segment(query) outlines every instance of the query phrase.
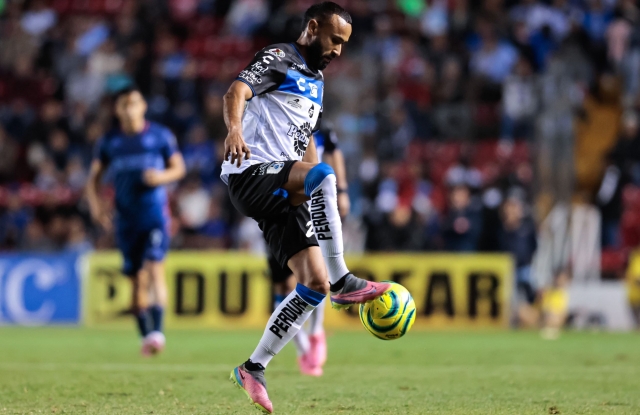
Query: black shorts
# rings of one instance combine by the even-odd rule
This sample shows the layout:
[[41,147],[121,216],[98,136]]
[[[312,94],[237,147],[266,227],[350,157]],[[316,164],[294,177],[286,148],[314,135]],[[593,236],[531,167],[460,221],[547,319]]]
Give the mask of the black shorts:
[[306,203],[296,207],[289,204],[287,192],[282,187],[287,182],[290,171],[295,161],[280,161],[253,165],[248,168],[241,173],[229,175],[228,186],[231,201],[239,212],[257,221],[266,241],[268,247],[277,262],[283,268],[287,268],[288,260],[297,253],[311,246],[318,246],[311,224],[310,216]]
[[284,283],[293,273],[288,266],[282,267],[276,258],[269,252],[268,257],[269,274],[271,279],[273,283]]

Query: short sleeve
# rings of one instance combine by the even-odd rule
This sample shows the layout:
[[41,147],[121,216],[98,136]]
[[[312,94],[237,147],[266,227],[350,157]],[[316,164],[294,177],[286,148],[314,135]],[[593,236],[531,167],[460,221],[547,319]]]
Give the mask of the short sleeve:
[[93,157],[94,160],[99,160],[105,167],[109,165],[110,159],[107,149],[107,141],[105,137],[99,139],[94,148],[94,152]]
[[177,141],[175,136],[170,130],[166,129],[163,132],[163,137],[162,144],[160,149],[163,159],[167,162],[172,155],[178,151]]
[[271,91],[278,88],[285,78],[288,68],[288,63],[290,59],[282,49],[271,47],[267,47],[257,53],[247,67],[240,73],[236,79],[247,84],[251,89],[254,96],[260,95]]

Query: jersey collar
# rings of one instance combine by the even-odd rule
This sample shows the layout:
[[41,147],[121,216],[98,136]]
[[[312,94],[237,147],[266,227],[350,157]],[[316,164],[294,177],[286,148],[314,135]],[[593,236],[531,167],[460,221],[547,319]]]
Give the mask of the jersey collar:
[[306,68],[315,73],[319,72],[316,69],[315,71],[308,65],[303,57],[299,51],[296,44],[294,43],[290,43],[290,44],[294,49],[296,53],[302,61],[304,64]]

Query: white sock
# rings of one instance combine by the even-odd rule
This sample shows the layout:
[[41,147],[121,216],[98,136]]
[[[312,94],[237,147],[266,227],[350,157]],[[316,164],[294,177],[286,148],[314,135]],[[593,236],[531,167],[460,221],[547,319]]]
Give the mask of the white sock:
[[[297,333],[293,338],[293,342],[295,346],[297,355],[299,357],[305,354],[309,351],[310,347],[309,335],[307,333],[304,329],[300,329]],[[311,314],[312,317],[315,313],[315,310]]]
[[309,209],[315,234],[325,262],[331,284],[334,284],[349,272],[344,260],[343,251],[342,226],[337,203],[337,195],[336,178],[332,168],[324,163],[320,163],[310,170],[305,180],[305,192],[311,199],[309,203]]
[[326,301],[322,301],[316,308],[311,315],[308,320],[308,328],[306,331],[309,335],[313,335],[324,332],[323,324],[325,311]]
[[324,301],[325,295],[312,290],[298,283],[296,289],[289,294],[276,309],[270,317],[263,335],[257,347],[250,358],[252,362],[261,364],[266,368],[271,359],[299,332],[302,326],[309,316],[320,302]]

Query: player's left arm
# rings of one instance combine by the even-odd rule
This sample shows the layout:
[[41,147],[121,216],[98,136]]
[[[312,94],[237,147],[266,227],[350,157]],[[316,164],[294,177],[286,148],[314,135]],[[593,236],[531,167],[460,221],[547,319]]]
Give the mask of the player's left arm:
[[186,175],[186,170],[184,160],[180,152],[176,152],[167,159],[167,167],[163,170],[149,169],[144,171],[143,178],[146,185],[151,187],[155,187],[168,184],[181,179]]
[[182,179],[186,174],[186,169],[183,157],[177,148],[176,140],[172,133],[166,130],[163,137],[164,139],[160,151],[165,161],[166,165],[165,170],[149,169],[145,170],[143,174],[143,180],[146,185],[152,187],[161,186]]
[[317,150],[313,136],[311,135],[309,138],[309,143],[307,147],[304,155],[302,161],[311,163],[316,164],[318,163],[318,159]]

